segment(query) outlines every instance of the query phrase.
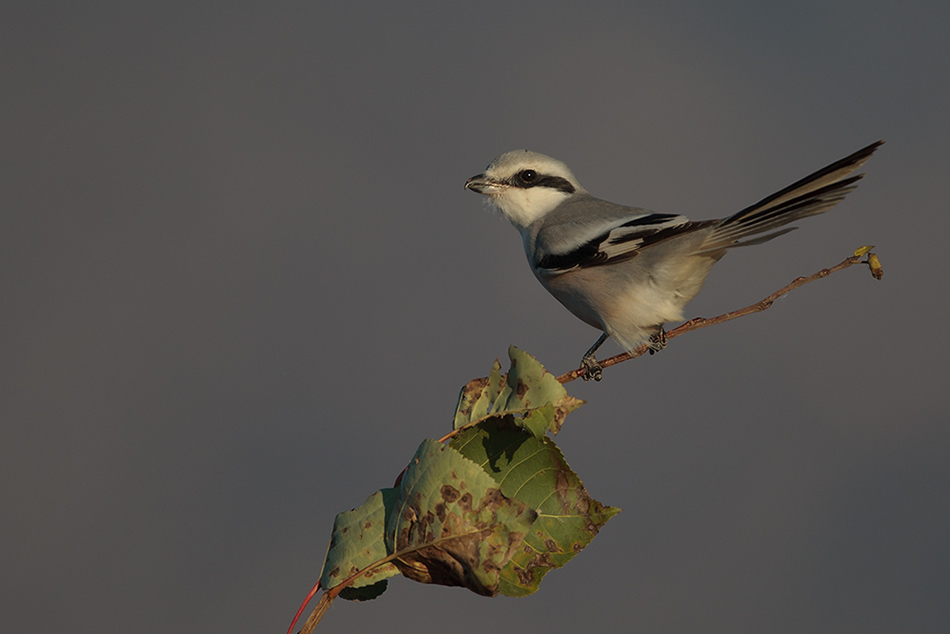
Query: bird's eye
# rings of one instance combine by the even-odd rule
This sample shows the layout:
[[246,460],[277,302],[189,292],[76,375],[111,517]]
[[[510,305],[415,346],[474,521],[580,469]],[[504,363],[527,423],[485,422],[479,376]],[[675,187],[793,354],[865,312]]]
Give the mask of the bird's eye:
[[519,175],[522,181],[526,183],[530,183],[534,181],[537,177],[537,172],[531,169],[527,169],[522,171]]

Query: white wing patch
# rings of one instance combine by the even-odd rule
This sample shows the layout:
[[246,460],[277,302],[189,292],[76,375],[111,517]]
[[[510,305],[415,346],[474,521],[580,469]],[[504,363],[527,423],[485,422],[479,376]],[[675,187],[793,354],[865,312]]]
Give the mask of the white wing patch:
[[550,275],[561,274],[575,269],[608,264],[614,259],[631,257],[640,249],[678,234],[677,228],[688,232],[695,225],[683,216],[678,215],[647,213],[629,217],[617,222],[605,232],[594,232],[591,239],[562,254],[546,254],[540,257],[536,265],[538,271]]
[[658,232],[680,226],[686,225],[689,221],[686,217],[680,215],[658,214],[645,214],[631,219],[610,231],[601,242],[600,249],[609,259],[640,249],[650,236],[655,236]]

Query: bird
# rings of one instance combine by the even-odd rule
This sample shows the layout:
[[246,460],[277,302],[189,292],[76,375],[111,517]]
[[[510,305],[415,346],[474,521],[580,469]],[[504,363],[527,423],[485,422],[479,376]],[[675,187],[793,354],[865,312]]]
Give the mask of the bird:
[[483,172],[468,179],[464,188],[483,195],[520,233],[530,268],[542,285],[575,316],[603,333],[580,361],[584,380],[600,380],[603,374],[594,354],[609,337],[627,351],[648,342],[651,353],[666,346],[664,323],[682,320],[685,305],[697,295],[713,266],[730,248],[761,244],[795,229],[784,225],[829,211],[856,187],[863,174],[854,175],[884,141],[877,141],[725,218],[693,221],[680,214],[659,213],[607,201],[590,195],[564,162],[534,151],[516,150],[497,156]]

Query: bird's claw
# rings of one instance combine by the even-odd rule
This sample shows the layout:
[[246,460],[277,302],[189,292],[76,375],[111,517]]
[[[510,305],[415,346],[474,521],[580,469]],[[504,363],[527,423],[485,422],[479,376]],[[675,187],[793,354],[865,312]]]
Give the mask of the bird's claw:
[[667,338],[665,330],[661,326],[658,332],[650,336],[649,343],[649,354],[652,355],[666,347],[667,343]]
[[585,355],[581,362],[581,366],[585,371],[582,377],[584,381],[594,380],[599,382],[602,378],[602,368],[593,355]]

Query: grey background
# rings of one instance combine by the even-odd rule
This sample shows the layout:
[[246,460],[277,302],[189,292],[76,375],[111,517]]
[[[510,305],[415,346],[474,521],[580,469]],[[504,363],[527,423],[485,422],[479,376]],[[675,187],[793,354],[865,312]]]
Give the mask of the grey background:
[[822,2],[397,3],[91,2],[5,3],[0,10],[0,502],[0,628],[5,632],[283,632],[321,566],[334,516],[392,482],[422,439],[446,432],[458,390],[516,343],[557,373],[571,369],[597,334],[549,298],[527,269],[517,233],[462,184],[503,151],[526,147],[566,160],[586,188],[607,199],[697,218],[724,216],[881,137],[888,141],[867,166],[868,176],[843,205],[777,241],[725,257],[686,314],[709,316],[752,303],[796,277],[839,262],[861,244],[876,244],[887,274],[881,283],[857,267],[800,289],[765,313],[676,339],[664,353],[609,369],[602,384],[569,386],[587,405],[568,419],[558,443],[595,498],[623,508],[586,551],[525,599],[490,598],[395,578],[382,598],[364,605],[337,601],[322,625],[326,632],[406,631],[861,632],[944,632],[950,623],[950,480],[947,352],[947,209],[950,7],[946,2]]

